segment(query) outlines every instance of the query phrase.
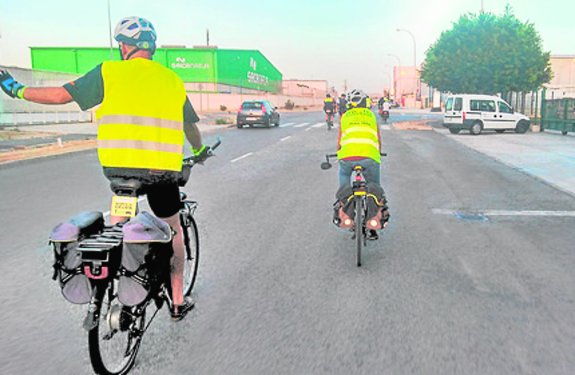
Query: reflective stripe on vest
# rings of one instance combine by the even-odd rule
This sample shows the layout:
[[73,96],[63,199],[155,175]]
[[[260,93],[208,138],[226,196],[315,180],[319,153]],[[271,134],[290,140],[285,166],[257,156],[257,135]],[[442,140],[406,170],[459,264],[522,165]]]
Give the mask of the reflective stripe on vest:
[[102,72],[104,87],[104,99],[96,114],[98,122],[98,156],[103,167],[134,168],[174,171],[181,171],[184,141],[183,122],[183,110],[186,97],[185,89],[181,80],[174,72],[150,60],[137,58],[125,61],[108,61],[103,63]]
[[355,108],[347,111],[342,117],[341,122],[341,130],[340,149],[337,153],[339,159],[344,159],[350,157],[361,157],[370,158],[379,163],[380,163],[379,144],[377,126],[377,121],[374,114],[369,110],[365,108]]

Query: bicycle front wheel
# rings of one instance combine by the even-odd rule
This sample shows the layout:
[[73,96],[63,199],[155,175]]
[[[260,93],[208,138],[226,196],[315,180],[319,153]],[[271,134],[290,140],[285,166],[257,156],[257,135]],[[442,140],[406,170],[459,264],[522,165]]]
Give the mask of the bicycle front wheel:
[[134,364],[144,332],[145,322],[145,308],[138,311],[138,307],[129,307],[121,305],[117,297],[117,279],[110,283],[103,293],[101,301],[96,308],[96,313],[99,317],[96,326],[88,332],[88,343],[91,362],[95,373],[105,375],[118,375],[127,374]]
[[187,219],[188,225],[183,225],[184,233],[184,239],[186,251],[185,264],[184,262],[183,292],[184,296],[190,296],[195,283],[198,269],[199,259],[199,239],[197,226],[193,216],[189,215]]
[[362,199],[359,197],[355,197],[355,235],[357,247],[357,267],[361,266],[361,252],[364,239],[363,216],[363,212]]

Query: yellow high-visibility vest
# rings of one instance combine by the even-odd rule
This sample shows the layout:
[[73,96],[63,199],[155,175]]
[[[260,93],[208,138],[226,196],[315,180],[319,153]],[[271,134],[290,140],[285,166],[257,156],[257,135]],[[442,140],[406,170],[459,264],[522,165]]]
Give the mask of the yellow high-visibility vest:
[[98,125],[98,153],[100,162],[103,167],[136,168],[171,171],[180,171],[182,166],[184,138],[183,125],[183,110],[186,97],[186,93],[183,82],[174,72],[151,60],[139,58],[125,61],[107,61],[102,64],[102,72],[104,91],[103,101],[96,113]]
[[359,157],[370,158],[379,163],[381,162],[379,147],[378,132],[378,127],[376,118],[372,111],[366,108],[353,108],[345,112],[341,119],[341,126],[340,130],[341,134],[340,143],[341,148],[337,153],[339,159],[344,159],[350,157]]

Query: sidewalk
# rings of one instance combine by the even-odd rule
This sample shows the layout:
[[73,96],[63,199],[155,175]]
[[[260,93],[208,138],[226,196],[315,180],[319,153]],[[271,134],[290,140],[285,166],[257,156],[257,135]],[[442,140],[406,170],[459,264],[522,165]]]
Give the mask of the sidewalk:
[[[30,125],[8,126],[0,130],[0,164],[18,161],[91,149],[96,147],[97,126],[93,123],[67,123],[63,124]],[[225,112],[200,115],[201,121],[197,124],[202,134],[207,134],[219,128],[232,126],[232,124],[216,125],[214,120],[227,118],[231,122],[231,117],[236,117]]]
[[557,132],[547,131],[543,132],[519,134],[507,132],[501,134],[493,133],[483,133],[477,137],[464,132],[454,135],[449,133],[448,129],[441,127],[434,127],[435,131],[444,135],[449,138],[514,168],[536,177],[563,191],[575,196],[575,136],[571,135],[564,136]]

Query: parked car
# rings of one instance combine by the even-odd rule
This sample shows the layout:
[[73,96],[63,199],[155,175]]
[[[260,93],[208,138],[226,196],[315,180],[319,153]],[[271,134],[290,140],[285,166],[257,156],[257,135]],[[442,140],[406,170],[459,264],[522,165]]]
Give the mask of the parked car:
[[268,100],[250,100],[243,102],[237,114],[237,127],[241,129],[245,125],[251,126],[255,124],[262,124],[266,127],[270,127],[272,124],[279,127],[280,119],[280,115],[277,111],[277,107],[273,106]]
[[463,130],[468,130],[471,134],[476,135],[480,134],[483,130],[494,130],[499,133],[509,130],[513,130],[518,133],[525,133],[530,127],[530,119],[521,113],[515,112],[513,108],[498,96],[469,94],[450,95],[445,102],[445,110],[443,124],[452,134],[456,134]]

